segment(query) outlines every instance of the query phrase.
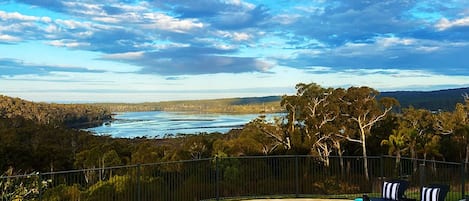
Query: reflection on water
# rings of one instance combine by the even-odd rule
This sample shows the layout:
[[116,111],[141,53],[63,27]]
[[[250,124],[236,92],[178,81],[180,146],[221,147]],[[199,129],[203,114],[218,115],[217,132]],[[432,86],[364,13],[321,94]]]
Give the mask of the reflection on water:
[[99,127],[86,129],[99,135],[109,135],[113,137],[131,138],[138,137],[160,138],[166,135],[185,134],[190,134],[218,132],[225,133],[234,128],[239,128],[259,116],[258,114],[244,114],[240,115],[222,114],[197,114],[175,113],[156,111],[152,111],[148,112],[132,112],[120,113],[113,117],[117,120],[110,123],[107,123]]

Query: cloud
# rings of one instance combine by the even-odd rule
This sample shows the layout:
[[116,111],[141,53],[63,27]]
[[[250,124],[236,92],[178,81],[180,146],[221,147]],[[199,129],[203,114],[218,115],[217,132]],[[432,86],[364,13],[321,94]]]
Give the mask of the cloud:
[[453,28],[454,27],[469,27],[469,16],[462,18],[451,21],[445,18],[443,18],[434,26],[440,31],[442,31]]
[[17,37],[9,35],[4,34],[0,34],[0,42],[7,42],[5,43],[13,42],[17,42],[21,41],[21,39]]
[[[21,11],[15,12],[0,11],[0,41],[7,44],[31,40],[41,40],[51,46],[90,51],[102,55],[101,59],[123,62],[142,67],[141,73],[169,75],[254,72],[267,72],[276,64],[294,68],[307,69],[313,66],[329,66],[330,71],[357,68],[429,69],[441,73],[446,69],[461,69],[457,73],[467,73],[466,67],[462,65],[467,59],[455,59],[467,52],[467,30],[461,29],[467,27],[467,10],[459,6],[450,5],[441,1],[425,2],[402,0],[376,1],[361,0],[351,1],[284,1],[262,4],[255,4],[240,0],[201,0],[197,1],[177,0],[133,1],[105,0],[98,2],[73,0],[69,1],[51,0],[38,1],[30,0],[17,0],[23,3],[46,9],[60,15],[43,16]],[[323,72],[320,70],[308,69],[313,72]],[[268,43],[278,45],[263,46]]]
[[180,75],[184,74],[189,75],[221,73],[262,72],[265,72],[272,67],[272,64],[258,59],[253,58],[226,56],[220,56],[212,53],[220,52],[224,52],[225,50],[210,48],[203,48],[184,47],[180,48],[171,48],[167,50],[159,52],[133,52],[122,54],[103,55],[103,59],[113,60],[117,60],[144,67],[139,73],[145,73],[167,75]]
[[49,23],[51,22],[51,18],[49,17],[40,17],[25,15],[22,14],[17,12],[9,12],[1,11],[0,9],[0,19],[4,21],[37,21],[45,23]]
[[58,66],[43,64],[36,64],[28,63],[24,61],[14,59],[10,59],[0,58],[0,77],[8,77],[20,75],[28,75],[32,74],[37,75],[44,75],[49,74],[52,72],[105,72],[103,71],[95,70],[91,70],[84,68],[78,67],[62,66]]
[[90,43],[78,42],[71,40],[54,40],[47,43],[47,44],[58,47],[75,48],[81,47],[90,46]]
[[149,22],[141,26],[145,29],[157,29],[181,33],[185,33],[193,29],[198,28],[202,28],[204,27],[203,23],[198,22],[197,20],[191,19],[186,19],[180,20],[170,16],[162,14],[163,13],[147,13],[143,14],[143,20]]
[[295,57],[281,60],[279,64],[300,68],[307,69],[311,66],[326,66],[330,67],[332,71],[340,71],[354,69],[391,69],[414,70],[425,70],[429,72],[439,73],[449,75],[465,75],[469,74],[469,70],[465,64],[469,62],[469,58],[464,56],[465,52],[469,51],[469,43],[441,41],[425,40],[410,38],[400,38],[392,37],[376,37],[367,41],[361,42],[349,42],[335,48],[319,48],[316,50],[308,50],[298,51]]
[[217,29],[228,30],[240,29],[258,26],[266,22],[270,19],[268,12],[268,8],[262,5],[256,5],[239,0],[228,0],[224,1],[216,0],[200,0],[196,1],[176,0],[169,2],[167,1],[161,0],[152,1],[152,5],[162,9],[171,9],[171,11],[176,13],[182,18],[197,18],[204,22],[208,23]]
[[144,52],[127,52],[125,53],[119,53],[103,55],[102,57],[103,59],[114,60],[133,60],[142,59],[143,55],[144,57]]

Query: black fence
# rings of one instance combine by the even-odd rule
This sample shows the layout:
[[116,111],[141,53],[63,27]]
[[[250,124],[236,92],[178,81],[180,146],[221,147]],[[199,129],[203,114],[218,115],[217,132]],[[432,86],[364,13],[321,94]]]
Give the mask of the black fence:
[[375,197],[380,195],[382,182],[387,179],[398,178],[405,179],[410,182],[410,186],[406,193],[407,197],[419,199],[420,187],[427,184],[434,183],[450,184],[450,190],[445,201],[461,200],[467,190],[468,164],[403,158],[398,161],[394,156],[367,157],[369,178],[365,178],[364,157],[330,157],[327,163],[315,157],[307,156],[259,156],[257,157],[240,157],[218,158],[125,166],[90,169],[0,177],[0,200],[43,200],[60,201],[64,200],[83,201],[132,201],[180,201],[221,200],[233,198],[296,197],[344,198],[351,199],[358,197],[365,193]]

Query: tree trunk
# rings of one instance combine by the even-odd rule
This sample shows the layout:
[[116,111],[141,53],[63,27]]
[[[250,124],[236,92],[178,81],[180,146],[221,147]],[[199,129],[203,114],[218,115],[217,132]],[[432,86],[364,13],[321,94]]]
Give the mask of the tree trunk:
[[342,153],[343,154],[341,150],[340,143],[338,147],[337,150],[338,148],[338,153],[340,162],[341,174],[343,177],[345,174],[345,170],[343,157]]
[[416,172],[418,167],[416,155],[415,146],[414,142],[413,141],[410,148],[410,152],[413,163],[413,172]]
[[366,142],[366,138],[365,131],[360,122],[359,121],[360,127],[361,136],[362,144],[362,151],[364,159],[364,171],[366,180],[369,181],[368,165],[367,156]]
[[395,168],[397,172],[397,176],[399,177],[401,173],[400,162],[401,157],[400,150],[398,150],[396,156],[396,163]]

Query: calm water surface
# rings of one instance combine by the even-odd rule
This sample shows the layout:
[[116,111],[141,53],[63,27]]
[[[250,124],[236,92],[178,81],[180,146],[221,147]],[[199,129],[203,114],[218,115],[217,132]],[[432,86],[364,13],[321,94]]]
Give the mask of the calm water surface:
[[117,120],[109,124],[87,129],[99,135],[109,135],[113,137],[131,138],[138,137],[160,138],[172,134],[192,134],[216,132],[225,133],[234,128],[239,128],[259,116],[258,114],[244,114],[240,115],[222,114],[199,114],[177,113],[157,111],[151,111],[149,112],[130,112],[120,113],[113,117]]

